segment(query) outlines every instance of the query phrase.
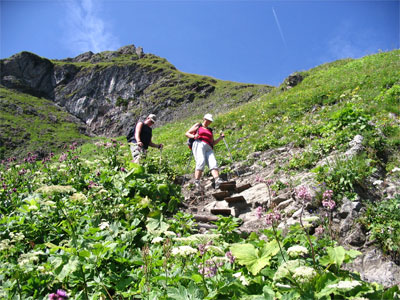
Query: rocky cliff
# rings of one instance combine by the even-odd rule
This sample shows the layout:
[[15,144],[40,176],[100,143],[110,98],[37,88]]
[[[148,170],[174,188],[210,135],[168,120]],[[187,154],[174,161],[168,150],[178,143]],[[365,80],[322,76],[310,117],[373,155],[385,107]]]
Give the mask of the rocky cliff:
[[84,53],[74,58],[52,61],[28,52],[23,52],[6,59],[0,61],[1,73],[0,84],[8,88],[13,89],[39,97],[43,97],[53,101],[86,124],[88,132],[96,135],[115,136],[125,134],[131,123],[151,112],[157,114],[160,121],[158,125],[171,121],[184,118],[196,114],[201,114],[205,111],[216,111],[234,106],[240,103],[246,102],[270,91],[272,87],[265,85],[256,85],[227,82],[203,76],[182,73],[166,60],[151,54],[145,54],[142,48],[131,45],[123,47],[116,51],[107,51],[95,54],[91,52]]

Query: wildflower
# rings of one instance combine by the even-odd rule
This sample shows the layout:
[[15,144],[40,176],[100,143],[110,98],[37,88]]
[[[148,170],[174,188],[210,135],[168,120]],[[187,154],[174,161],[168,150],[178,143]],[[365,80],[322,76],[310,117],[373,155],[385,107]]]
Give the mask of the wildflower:
[[200,274],[204,275],[204,277],[209,278],[213,277],[216,275],[218,268],[217,264],[212,260],[208,260],[203,264],[201,264],[197,267],[199,268],[198,270]]
[[311,195],[308,188],[305,186],[300,186],[296,191],[296,196],[300,199],[304,200],[305,202],[310,201],[311,201]]
[[256,215],[259,220],[262,216],[264,212],[264,210],[262,206],[258,206],[256,209]]
[[164,231],[164,235],[167,237],[172,237],[176,236],[176,233],[172,231],[166,230],[168,231]]
[[49,295],[49,300],[58,300],[59,298],[59,297],[56,293],[52,293],[50,294]]
[[99,224],[99,228],[102,230],[107,229],[105,228],[109,228],[110,225],[109,222],[105,221],[103,221],[103,222]]
[[189,256],[197,253],[197,250],[189,246],[181,246],[173,248],[171,252],[173,256]]
[[164,239],[165,238],[159,237],[155,237],[152,241],[151,243],[154,244],[161,243]]
[[246,286],[250,284],[249,283],[246,279],[244,275],[243,276],[241,272],[239,272],[232,275],[237,278],[241,281],[242,285]]
[[273,180],[272,179],[268,179],[266,182],[267,185],[269,186],[273,184]]
[[87,201],[87,197],[82,193],[78,192],[79,193],[74,193],[71,197],[70,195],[70,199],[71,201],[80,202],[85,202]]
[[351,290],[356,287],[361,285],[362,284],[358,281],[339,281],[338,283],[329,285],[328,287],[330,288],[334,288],[343,291],[347,291]]
[[265,179],[258,175],[257,175],[255,179],[256,182],[261,183],[265,183]]
[[266,217],[266,223],[267,225],[271,225],[273,224],[281,219],[281,215],[280,215],[279,211],[275,210],[274,211],[267,214]]
[[320,218],[317,216],[308,216],[310,217],[303,218],[303,221],[312,223],[313,222],[318,221]]
[[56,194],[73,193],[77,191],[71,186],[64,186],[58,185],[54,185],[52,186],[43,186],[36,190],[36,193],[38,193],[50,195]]
[[315,229],[315,234],[318,236],[322,235],[324,232],[324,227],[321,225],[319,226]]
[[91,181],[89,181],[88,189],[89,188],[90,189],[96,187],[97,185],[95,182]]
[[57,290],[57,294],[60,298],[64,299],[68,298],[68,296],[66,292],[67,291],[61,290],[63,289],[59,289]]
[[323,199],[326,200],[331,200],[333,195],[333,191],[331,190],[326,190],[323,194]]
[[287,252],[290,257],[295,257],[302,256],[308,254],[308,251],[306,247],[298,245],[296,245],[287,249]]
[[316,276],[316,272],[313,268],[305,266],[301,266],[297,268],[296,268],[293,273],[293,278],[297,280],[298,282],[303,283],[309,282]]
[[336,205],[335,201],[333,200],[329,200],[325,201],[322,201],[322,205],[330,210],[333,210]]
[[229,260],[232,265],[234,263],[236,258],[234,257],[231,251],[228,251],[228,253],[227,251],[225,255]]
[[66,160],[68,155],[67,153],[62,153],[59,158],[59,161],[60,163]]

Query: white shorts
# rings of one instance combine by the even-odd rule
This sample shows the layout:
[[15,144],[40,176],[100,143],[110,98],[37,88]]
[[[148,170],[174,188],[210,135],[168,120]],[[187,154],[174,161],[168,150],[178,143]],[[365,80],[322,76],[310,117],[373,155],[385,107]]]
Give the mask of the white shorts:
[[195,140],[192,147],[193,154],[196,162],[196,170],[203,171],[205,167],[206,163],[207,164],[210,170],[217,169],[218,167],[216,159],[213,150],[210,145],[209,145],[203,141]]
[[146,156],[146,150],[144,148],[140,147],[135,143],[129,143],[130,147],[130,148],[132,155],[133,160],[139,159]]

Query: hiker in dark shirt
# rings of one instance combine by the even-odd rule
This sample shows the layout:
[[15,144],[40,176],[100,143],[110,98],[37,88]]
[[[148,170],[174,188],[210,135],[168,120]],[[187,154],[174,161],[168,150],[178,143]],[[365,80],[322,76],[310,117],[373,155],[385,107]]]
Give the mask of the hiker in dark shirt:
[[206,114],[203,119],[203,122],[194,124],[185,134],[188,138],[193,138],[194,140],[192,150],[196,162],[195,177],[195,186],[200,189],[202,188],[200,180],[206,164],[208,165],[215,182],[215,188],[217,189],[223,181],[219,176],[219,172],[217,162],[214,154],[213,147],[224,138],[223,132],[218,139],[214,140],[213,130],[209,126],[213,121],[212,114]]
[[147,150],[149,146],[155,148],[162,149],[164,144],[156,144],[152,142],[152,130],[151,126],[155,124],[156,118],[155,114],[151,114],[142,122],[137,122],[135,129],[135,133],[131,140],[129,140],[133,161],[136,163],[139,163],[139,160],[146,155]]

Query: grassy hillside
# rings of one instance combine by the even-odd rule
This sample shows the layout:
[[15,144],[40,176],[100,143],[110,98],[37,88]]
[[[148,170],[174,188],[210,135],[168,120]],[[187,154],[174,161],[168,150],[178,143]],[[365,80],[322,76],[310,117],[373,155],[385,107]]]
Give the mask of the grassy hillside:
[[[284,231],[277,226],[283,216],[277,211],[255,211],[265,223],[265,228],[246,237],[238,233],[239,221],[232,217],[221,217],[215,224],[217,228],[206,234],[199,234],[192,216],[177,212],[176,208],[183,199],[180,187],[172,182],[177,171],[182,172],[189,156],[183,133],[195,122],[201,120],[202,114],[157,128],[155,132],[155,140],[166,145],[162,161],[154,148],[150,158],[141,166],[131,163],[129,151],[124,139],[88,143],[79,148],[70,143],[61,155],[36,162],[30,157],[22,163],[5,162],[0,164],[0,299],[154,299],[174,300],[179,299],[321,299],[400,299],[398,283],[390,287],[364,281],[359,274],[350,271],[343,265],[353,261],[361,252],[343,247],[332,234],[332,214],[340,200],[338,193],[327,190],[321,195],[333,207],[322,203],[317,218],[306,218]],[[346,150],[349,142],[357,134],[363,134],[367,160],[351,161],[342,168],[361,178],[373,165],[380,165],[388,170],[399,165],[400,50],[359,59],[334,62],[302,73],[304,80],[298,85],[286,91],[279,88],[255,101],[215,116],[215,131],[225,130],[235,160],[245,159],[249,153],[290,144],[302,150],[300,155],[289,160],[279,168],[292,171],[313,168],[318,160],[332,152]],[[400,215],[399,210],[400,196],[367,205],[363,223],[383,249],[399,257]],[[2,112],[8,124],[21,121],[27,132],[39,138],[41,122],[35,119],[12,118],[12,112],[31,109],[34,101],[42,108],[31,112],[44,123],[50,115],[47,101],[13,93],[6,96],[19,104],[15,108],[3,98],[8,114]],[[344,187],[349,183],[347,177],[340,181],[331,174],[327,188]],[[303,185],[301,189],[292,190],[303,204],[312,196]],[[224,164],[229,164],[228,154],[222,143],[217,148],[218,158]],[[66,127],[64,134],[71,134],[68,139],[74,138],[74,127]],[[49,143],[58,136],[43,134]],[[51,109],[51,114],[61,119],[62,113]],[[324,170],[316,168],[316,176],[324,176]],[[30,130],[37,127],[39,133]]]
[[84,126],[78,120],[73,118],[67,113],[58,107],[51,101],[10,90],[0,86],[0,159],[15,156],[19,158],[26,157],[29,152],[45,156],[52,151],[59,151],[66,144],[72,141],[81,142],[85,142],[89,140],[88,136],[84,135]]
[[[232,152],[234,160],[243,160],[249,153],[291,144],[297,147],[306,149],[301,156],[295,157],[283,167],[291,169],[311,168],[318,160],[335,150],[344,150],[355,135],[360,134],[364,136],[368,154],[373,158],[388,162],[387,168],[392,168],[399,163],[400,131],[399,123],[400,109],[400,50],[377,54],[354,60],[342,60],[320,66],[301,73],[304,79],[300,84],[288,90],[277,88],[255,101],[216,115],[213,125],[215,132],[224,131]],[[202,113],[192,118],[164,126],[155,130],[156,141],[166,143],[165,154],[174,165],[182,169],[189,156],[184,133],[195,122],[201,120]],[[222,141],[216,148],[219,159],[223,163],[229,163],[228,154]]]

